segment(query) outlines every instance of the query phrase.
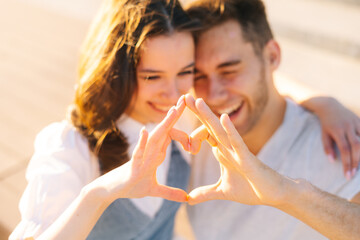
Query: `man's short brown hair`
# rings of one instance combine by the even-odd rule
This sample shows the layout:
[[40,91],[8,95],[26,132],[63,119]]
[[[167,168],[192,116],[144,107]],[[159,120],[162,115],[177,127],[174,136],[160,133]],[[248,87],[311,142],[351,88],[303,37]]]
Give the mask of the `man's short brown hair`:
[[244,41],[251,42],[257,55],[261,54],[264,47],[273,37],[273,35],[266,16],[265,7],[261,0],[193,0],[187,7],[188,14],[193,18],[197,19],[202,23],[203,27],[197,34],[230,20],[234,20],[238,22],[242,29]]

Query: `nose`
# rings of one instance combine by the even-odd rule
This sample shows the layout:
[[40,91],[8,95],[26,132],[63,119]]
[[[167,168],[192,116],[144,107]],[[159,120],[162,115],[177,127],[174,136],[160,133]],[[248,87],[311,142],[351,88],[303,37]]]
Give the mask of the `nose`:
[[179,87],[177,85],[176,81],[169,81],[164,87],[163,85],[162,93],[162,97],[166,99],[173,104],[174,104],[177,102],[181,95]]
[[210,76],[209,78],[208,85],[208,89],[206,99],[204,99],[207,103],[207,104],[211,106],[214,105],[219,105],[226,101],[228,93],[225,84],[221,79],[219,76]]

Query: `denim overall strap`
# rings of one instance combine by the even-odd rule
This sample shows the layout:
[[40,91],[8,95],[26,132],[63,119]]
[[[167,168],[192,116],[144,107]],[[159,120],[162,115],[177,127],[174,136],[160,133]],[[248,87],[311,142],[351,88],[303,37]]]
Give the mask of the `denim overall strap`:
[[[175,215],[180,205],[180,203],[164,200],[162,206],[153,219],[146,215],[140,210],[128,199],[117,199],[106,209],[90,233],[87,239],[121,239],[128,240],[132,239],[145,240],[145,239],[168,240],[172,238],[173,232]],[[190,173],[190,167],[181,155],[174,142],[172,142],[171,159],[167,177],[167,184],[168,186],[180,188],[186,190],[188,185],[188,181]]]

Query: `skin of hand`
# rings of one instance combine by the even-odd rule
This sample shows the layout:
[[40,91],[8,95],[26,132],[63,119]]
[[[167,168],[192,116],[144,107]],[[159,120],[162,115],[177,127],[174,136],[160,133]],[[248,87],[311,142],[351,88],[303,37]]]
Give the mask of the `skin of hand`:
[[[191,153],[197,153],[199,149],[201,141],[206,140],[213,146],[213,151],[220,165],[221,175],[217,183],[212,185],[199,187],[190,192],[189,197],[189,204],[193,205],[210,200],[219,199],[236,201],[244,204],[253,205],[261,204],[275,206],[281,205],[285,200],[283,199],[286,194],[284,192],[287,188],[284,184],[291,184],[293,181],[283,181],[283,177],[265,165],[252,154],[248,149],[227,115],[223,115],[220,120],[208,107],[202,99],[195,100],[192,96],[186,95],[185,100],[187,105],[196,115],[206,128],[201,127],[193,132],[190,137],[191,149]],[[271,179],[274,181],[267,181]]]
[[[186,96],[186,104],[197,116],[206,128],[199,128],[192,136],[195,140],[207,140],[213,147],[215,155],[221,167],[221,176],[218,182],[213,185],[200,187],[190,192],[189,204],[197,204],[209,200],[219,199],[236,201],[245,204],[261,204],[271,206],[279,209],[293,216],[318,231],[329,239],[349,240],[358,239],[360,231],[358,223],[360,216],[360,208],[358,204],[350,202],[334,195],[322,191],[318,189],[305,180],[295,180],[285,177],[268,167],[255,157],[247,148],[245,144],[227,115],[222,115],[220,120],[213,114],[202,99],[195,100],[190,96]],[[199,144],[190,147],[192,153],[199,150],[194,148],[199,146]]]
[[351,179],[356,174],[360,159],[360,119],[358,116],[348,109],[335,99],[330,97],[323,97],[314,97],[302,102],[301,105],[315,113],[318,117],[321,123],[322,129],[322,138],[325,151],[328,155],[330,161],[335,161],[336,156],[335,149],[335,144],[338,146],[344,170],[344,173],[347,179]]
[[187,201],[188,196],[186,192],[181,189],[174,188],[162,185],[157,182],[156,175],[157,167],[164,161],[166,150],[172,139],[182,142],[185,150],[188,146],[188,136],[184,133],[172,128],[181,115],[185,108],[184,98],[182,97],[178,102],[177,106],[169,110],[168,114],[165,118],[150,134],[144,129],[142,129],[138,143],[134,150],[132,157],[128,162],[117,168],[103,175],[84,187],[78,196],[52,225],[51,225],[36,239],[85,239],[102,214],[113,201],[119,198],[139,198],[147,196],[161,197],[169,200],[181,202]]
[[139,198],[147,196],[160,197],[173,201],[183,202],[187,200],[187,193],[180,189],[173,188],[159,184],[156,179],[156,171],[165,158],[166,150],[172,139],[180,142],[185,150],[188,148],[188,135],[182,131],[172,128],[181,115],[185,108],[184,97],[179,99],[177,106],[170,109],[166,117],[150,134],[143,128],[140,134],[140,138],[137,145],[134,150],[131,160],[119,167],[95,180],[94,183],[102,189],[106,194],[111,202],[118,198],[124,197],[127,198]]

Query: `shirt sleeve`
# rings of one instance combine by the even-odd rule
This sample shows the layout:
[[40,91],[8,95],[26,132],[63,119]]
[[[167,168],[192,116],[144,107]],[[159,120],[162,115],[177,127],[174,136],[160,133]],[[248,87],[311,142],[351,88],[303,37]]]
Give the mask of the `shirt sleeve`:
[[338,195],[350,201],[353,197],[359,193],[360,193],[360,175],[358,172],[351,180],[346,182],[342,187]]
[[21,198],[19,205],[21,216],[21,221],[14,230],[9,239],[24,239],[28,237],[37,237],[53,222],[58,218],[78,195],[83,187],[96,178],[99,174],[98,166],[96,161],[90,152],[85,139],[67,122],[55,123],[47,127],[38,134],[35,141],[35,151],[27,170],[26,176],[28,184]]

